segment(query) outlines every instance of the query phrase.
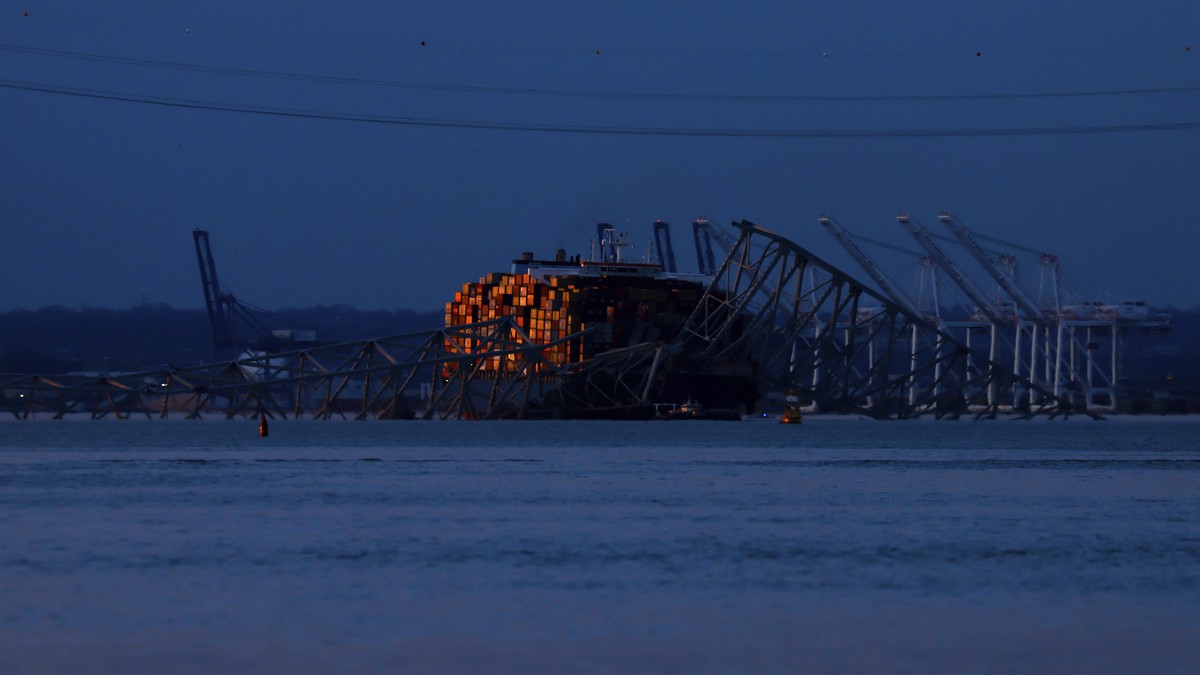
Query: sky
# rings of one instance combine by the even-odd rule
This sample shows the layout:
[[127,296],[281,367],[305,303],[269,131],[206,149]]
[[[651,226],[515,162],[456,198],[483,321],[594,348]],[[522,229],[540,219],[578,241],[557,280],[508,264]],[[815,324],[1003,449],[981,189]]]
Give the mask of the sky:
[[[208,230],[221,281],[242,300],[270,309],[347,303],[365,309],[440,310],[463,283],[508,267],[525,250],[547,258],[560,248],[586,255],[598,221],[630,232],[643,256],[656,218],[672,223],[676,256],[685,272],[696,269],[689,223],[701,215],[720,225],[748,219],[865,278],[816,218],[827,213],[854,234],[917,250],[894,216],[903,211],[938,232],[937,213],[950,210],[973,231],[1006,241],[995,252],[1053,252],[1078,293],[1100,301],[1143,300],[1155,306],[1200,307],[1197,220],[1200,208],[1200,3],[1188,0],[1154,2],[714,2],[308,2],[0,1],[0,285],[0,310],[49,306],[127,308],[146,302],[198,308],[204,304],[191,231]],[[893,250],[864,246],[903,288],[916,283],[916,259]],[[1037,260],[1025,257],[1021,274],[1036,284]],[[965,251],[946,245],[958,262],[972,264]]]

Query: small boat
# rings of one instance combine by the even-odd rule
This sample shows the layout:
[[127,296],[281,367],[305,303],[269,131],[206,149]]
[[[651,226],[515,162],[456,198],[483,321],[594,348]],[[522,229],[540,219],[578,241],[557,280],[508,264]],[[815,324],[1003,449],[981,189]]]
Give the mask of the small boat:
[[689,400],[679,405],[675,412],[681,416],[686,417],[693,417],[705,414],[704,406],[692,397]]
[[798,424],[802,423],[803,418],[799,393],[797,389],[790,389],[785,396],[785,406],[784,411],[780,416],[780,423],[787,424]]
[[737,411],[728,409],[709,409],[693,398],[681,404],[668,406],[661,406],[657,418],[661,420],[681,420],[685,419],[698,420],[723,420],[734,421],[741,420],[741,416]]

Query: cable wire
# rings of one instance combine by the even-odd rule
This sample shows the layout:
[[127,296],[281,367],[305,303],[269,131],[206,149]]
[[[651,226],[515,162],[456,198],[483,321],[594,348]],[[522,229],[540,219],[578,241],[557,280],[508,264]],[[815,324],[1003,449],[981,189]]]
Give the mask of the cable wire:
[[239,76],[334,84],[482,94],[523,95],[527,96],[723,102],[865,102],[952,101],[1118,97],[1200,92],[1200,85],[1193,86],[1046,92],[1007,92],[971,94],[861,95],[777,95],[645,92],[606,90],[582,90],[486,86],[316,75],[196,64],[48,49],[0,43],[0,51],[145,67]]
[[1101,134],[1194,130],[1200,128],[1200,121],[1086,126],[938,129],[746,129],[722,128],[634,127],[476,121],[439,118],[396,117],[217,103],[63,87],[27,82],[0,80],[0,88],[31,92],[177,108],[239,113],[292,118],[402,126],[576,134],[638,136],[736,138],[907,138],[996,137]]

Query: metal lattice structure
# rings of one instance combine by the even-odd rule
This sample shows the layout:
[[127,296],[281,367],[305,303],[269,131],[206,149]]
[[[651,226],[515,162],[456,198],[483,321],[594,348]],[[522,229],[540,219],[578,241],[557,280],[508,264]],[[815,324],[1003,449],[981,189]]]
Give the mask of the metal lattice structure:
[[[752,362],[765,387],[797,390],[819,410],[859,412],[882,418],[905,418],[928,414],[956,416],[970,411],[977,415],[993,416],[1002,411],[998,402],[1017,385],[1039,388],[1000,364],[972,354],[967,345],[891,299],[882,296],[790,240],[745,221],[734,224],[740,234],[704,298],[685,326],[685,339],[673,348],[700,355],[707,363]],[[1069,402],[1045,391],[1040,404],[1027,412],[1067,413],[1073,410]]]
[[[646,342],[604,352],[578,362],[557,366],[546,355],[564,342],[583,343],[587,330],[539,342],[512,316],[395,336],[273,353],[248,353],[237,360],[199,366],[101,377],[0,376],[0,406],[18,418],[87,414],[94,418],[240,416],[382,419],[432,418],[639,417],[652,415],[657,401],[681,382],[702,382],[732,391],[751,409],[760,398],[785,391],[820,411],[860,413],[878,418],[955,417],[966,414],[991,417],[1003,412],[1065,414],[1076,410],[1069,401],[992,360],[903,305],[876,292],[786,238],[744,221],[733,224],[738,234],[691,313],[670,342]],[[1038,397],[1013,397],[1018,388],[1039,393]],[[1020,410],[1001,401],[1029,400]]]
[[[562,372],[541,354],[547,345],[534,342],[509,316],[469,325],[269,354],[249,354],[235,361],[181,368],[97,377],[75,376],[5,376],[0,382],[0,406],[17,418],[86,414],[94,418],[132,416],[160,417],[245,416],[380,419],[451,417],[479,419],[530,416],[562,378]],[[502,367],[485,373],[482,365],[489,361]],[[567,336],[560,341],[581,339],[583,332]]]
[[636,345],[591,359],[570,369],[571,385],[556,390],[563,405],[633,416],[651,407],[669,374],[689,373],[701,378],[719,378],[732,372],[753,380],[760,393],[793,391],[819,411],[860,413],[879,418],[910,418],[928,414],[955,417],[965,414],[992,417],[1015,409],[1001,402],[1012,401],[1018,388],[1039,393],[1017,414],[1068,414],[1077,410],[1069,401],[1020,376],[899,303],[876,292],[790,240],[745,221],[733,224],[740,234],[674,342]]

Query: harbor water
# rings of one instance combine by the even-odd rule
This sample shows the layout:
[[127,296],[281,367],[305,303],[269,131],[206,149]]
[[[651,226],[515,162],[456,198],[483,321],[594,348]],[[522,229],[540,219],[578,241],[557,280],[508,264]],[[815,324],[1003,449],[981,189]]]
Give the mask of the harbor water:
[[1194,672],[1200,661],[1200,418],[876,422],[846,417],[808,417],[799,427],[766,421],[572,422],[273,421],[264,439],[255,420],[9,420],[0,424],[0,672],[699,672]]

